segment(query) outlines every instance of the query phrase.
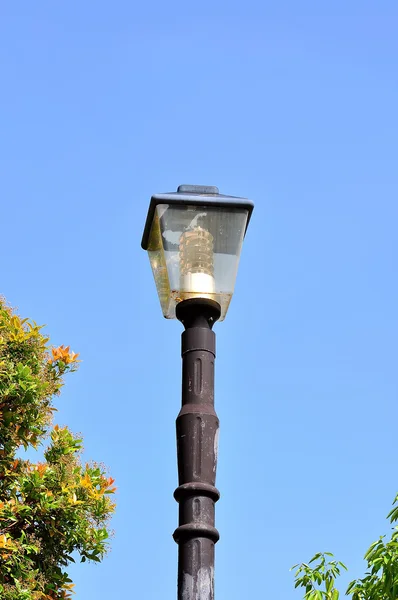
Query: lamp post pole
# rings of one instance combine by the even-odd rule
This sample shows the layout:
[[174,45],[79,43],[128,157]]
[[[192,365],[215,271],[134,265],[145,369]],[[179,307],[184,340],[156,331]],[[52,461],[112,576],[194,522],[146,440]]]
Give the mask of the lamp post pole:
[[212,327],[220,316],[220,307],[218,303],[204,298],[193,298],[179,303],[176,308],[176,315],[185,327],[182,337],[182,407],[176,421],[179,486],[173,495],[179,504],[179,526],[175,531],[173,537],[179,547],[178,558],[178,600],[214,600],[214,547],[220,536],[215,526],[215,504],[219,498],[219,493],[215,486],[219,422],[214,407],[214,383],[215,337]]
[[215,504],[221,496],[215,486],[216,474],[219,422],[214,407],[215,333],[211,330],[215,322],[224,320],[232,297],[243,241],[254,206],[249,199],[222,195],[216,186],[180,185],[176,192],[152,195],[141,244],[148,253],[163,314],[167,318],[180,320],[186,329],[182,335],[182,406],[176,422],[179,485],[174,494],[179,506],[179,525],[173,535],[178,547],[178,600],[214,600],[214,549],[219,537],[215,524]]

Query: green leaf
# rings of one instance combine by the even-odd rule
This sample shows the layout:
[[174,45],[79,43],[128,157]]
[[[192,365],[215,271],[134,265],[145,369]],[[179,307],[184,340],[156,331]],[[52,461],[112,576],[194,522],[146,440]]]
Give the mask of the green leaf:
[[316,553],[318,554],[315,554],[309,562],[309,564],[310,564],[315,561],[318,560],[321,555],[321,553]]

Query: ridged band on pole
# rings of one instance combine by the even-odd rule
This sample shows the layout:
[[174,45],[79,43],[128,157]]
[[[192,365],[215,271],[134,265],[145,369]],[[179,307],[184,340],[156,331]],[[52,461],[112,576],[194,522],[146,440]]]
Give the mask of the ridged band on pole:
[[172,536],[179,546],[178,561],[178,600],[214,600],[214,546],[220,537],[215,525],[215,505],[220,495],[215,486],[218,443],[219,422],[214,407],[214,381],[215,335],[211,328],[220,315],[220,306],[215,302],[203,299],[192,299],[184,301],[177,305],[177,318],[183,323],[185,330],[182,335],[182,407],[176,421],[177,431],[177,446],[179,486],[173,495],[179,504],[179,526]]

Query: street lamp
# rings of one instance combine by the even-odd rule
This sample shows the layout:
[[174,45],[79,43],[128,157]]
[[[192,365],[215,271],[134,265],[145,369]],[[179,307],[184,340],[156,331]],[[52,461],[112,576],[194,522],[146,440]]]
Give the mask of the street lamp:
[[178,570],[178,600],[214,600],[214,546],[220,536],[215,526],[215,503],[219,498],[219,493],[215,486],[219,423],[214,407],[214,381],[215,335],[212,329],[215,322],[225,318],[233,292],[243,240],[254,205],[247,199],[221,195],[216,187],[187,185],[180,185],[176,193],[152,195],[141,245],[148,253],[163,313],[166,318],[178,318],[186,328],[182,335],[182,407],[176,421],[179,486],[173,494],[179,505],[179,525],[173,536],[179,547]]

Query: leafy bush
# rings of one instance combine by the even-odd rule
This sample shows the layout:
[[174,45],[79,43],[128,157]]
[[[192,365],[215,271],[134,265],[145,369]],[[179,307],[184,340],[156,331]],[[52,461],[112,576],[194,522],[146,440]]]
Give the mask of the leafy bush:
[[[60,392],[65,374],[76,370],[79,356],[71,352],[69,347],[50,348],[49,339],[42,334],[40,326],[28,319],[21,319],[0,297],[0,599],[5,600],[57,600],[70,598],[73,585],[65,569],[75,559],[99,562],[105,554],[109,535],[108,520],[115,507],[110,495],[114,493],[113,479],[107,477],[104,467],[97,464],[81,464],[82,441],[65,427],[53,426],[54,399]],[[49,444],[44,453],[44,460],[35,464],[20,457],[22,449],[37,448],[47,440]]]
[[[352,581],[347,588],[346,595],[352,596],[352,600],[398,600],[398,529],[396,525],[392,531],[391,538],[386,541],[386,536],[382,536],[370,546],[364,557],[367,563],[367,569],[364,577]],[[335,585],[335,580],[340,574],[342,568],[346,569],[344,564],[328,558],[334,558],[332,553],[318,553],[310,561],[293,567],[297,569],[295,573],[295,587],[301,587],[305,589],[304,600],[338,600],[340,594]],[[393,508],[387,516],[391,523],[398,523],[398,494],[393,502]]]

